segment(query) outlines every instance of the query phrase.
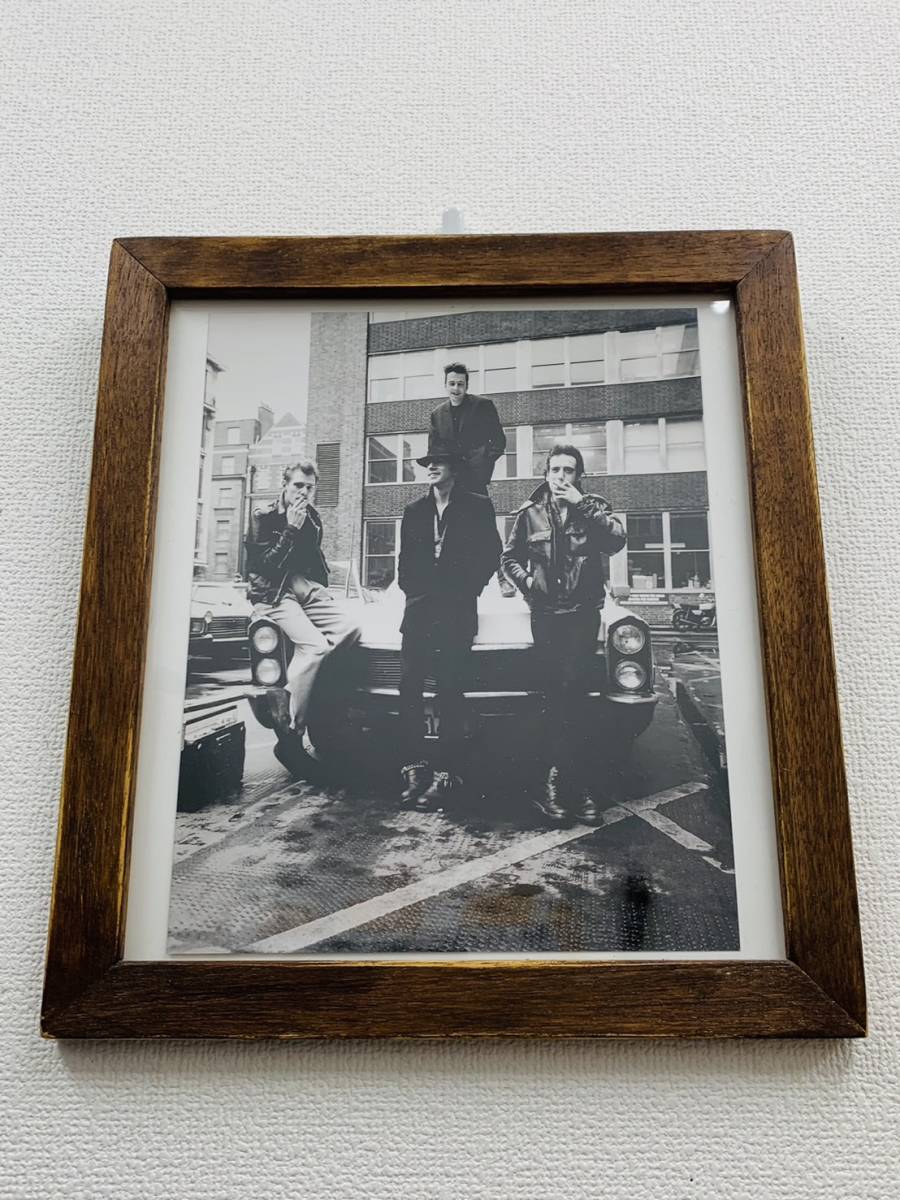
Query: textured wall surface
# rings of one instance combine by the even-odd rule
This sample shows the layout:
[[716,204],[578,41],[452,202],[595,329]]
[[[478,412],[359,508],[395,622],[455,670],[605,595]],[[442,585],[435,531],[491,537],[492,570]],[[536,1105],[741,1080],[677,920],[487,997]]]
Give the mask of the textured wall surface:
[[[3,592],[0,721],[4,834],[0,848],[3,1021],[0,1197],[342,1197],[697,1197],[886,1198],[896,1195],[900,892],[896,872],[900,637],[860,612],[896,613],[898,405],[898,63],[900,9],[888,0],[782,3],[771,0],[557,0],[471,0],[195,1],[6,0],[0,49],[0,257],[0,417]],[[782,226],[795,232],[799,260],[869,981],[872,1035],[864,1044],[786,1044],[56,1045],[37,1039],[37,1018],[71,662],[109,240],[119,234],[435,232],[447,206],[463,208],[469,232]]]

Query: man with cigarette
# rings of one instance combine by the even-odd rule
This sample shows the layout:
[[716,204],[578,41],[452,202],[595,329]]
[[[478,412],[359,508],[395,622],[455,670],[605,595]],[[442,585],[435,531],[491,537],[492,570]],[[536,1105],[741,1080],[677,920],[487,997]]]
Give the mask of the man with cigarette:
[[582,492],[583,458],[577,446],[559,443],[550,448],[545,467],[545,480],[518,511],[501,562],[502,569],[523,594],[531,610],[531,627],[544,698],[544,727],[549,767],[539,808],[556,825],[574,820],[591,824],[598,819],[598,809],[586,771],[586,748],[578,732],[587,692],[585,674],[595,652],[608,572],[608,556],[625,546],[626,533],[604,498]]
[[[265,607],[266,616],[280,627],[295,648],[288,669],[286,698],[275,727],[280,739],[274,754],[290,769],[295,769],[304,742],[309,701],[316,678],[326,657],[338,648],[352,646],[360,638],[360,628],[342,609],[327,589],[329,567],[322,551],[322,521],[312,502],[318,480],[318,468],[312,460],[302,460],[284,468],[282,493],[274,502],[253,511],[246,547],[251,604]],[[307,738],[304,745],[307,751],[312,749]]]

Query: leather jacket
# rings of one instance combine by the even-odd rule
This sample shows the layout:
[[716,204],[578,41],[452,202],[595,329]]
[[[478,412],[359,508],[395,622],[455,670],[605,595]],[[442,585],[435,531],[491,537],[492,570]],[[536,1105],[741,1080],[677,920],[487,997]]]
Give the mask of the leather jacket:
[[250,584],[249,598],[251,603],[275,604],[287,590],[299,594],[295,581],[297,577],[308,582],[327,585],[330,570],[321,549],[322,537],[322,520],[314,507],[308,505],[306,520],[299,529],[288,524],[280,495],[276,500],[253,511],[246,543],[248,580]]
[[610,504],[599,495],[585,494],[579,503],[569,508],[565,527],[560,525],[558,513],[550,498],[550,487],[544,481],[515,515],[515,521],[501,559],[502,570],[520,590],[533,610],[545,612],[570,612],[580,608],[602,605],[608,574],[608,556],[625,546],[626,537],[622,524],[612,513]]

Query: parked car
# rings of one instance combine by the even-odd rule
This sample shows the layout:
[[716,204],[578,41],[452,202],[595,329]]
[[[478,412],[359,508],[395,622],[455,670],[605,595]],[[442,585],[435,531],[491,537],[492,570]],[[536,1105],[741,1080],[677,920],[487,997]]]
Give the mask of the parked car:
[[213,582],[197,581],[192,588],[190,623],[189,658],[194,662],[221,663],[231,660],[246,660],[248,652],[247,638],[252,608],[247,597],[245,585],[229,582]]
[[[356,611],[364,632],[358,645],[346,654],[340,688],[331,687],[325,670],[314,694],[308,725],[310,737],[321,756],[339,758],[356,751],[369,732],[377,745],[390,744],[398,715],[401,634],[404,597],[395,583],[383,593],[366,593],[352,571],[345,587],[346,602]],[[504,596],[495,577],[478,600],[479,629],[473,649],[471,677],[467,692],[469,734],[499,747],[502,735],[512,732],[514,745],[527,746],[539,738],[542,697],[527,605],[521,595]],[[589,736],[621,753],[650,725],[657,702],[650,630],[646,623],[607,594],[589,678],[589,698],[584,710]],[[271,691],[283,688],[292,651],[277,626],[263,616],[252,620],[249,637],[252,684],[249,699],[254,714],[263,726],[273,727]],[[434,704],[434,680],[426,680],[427,737],[436,737],[440,718]],[[534,736],[522,722],[534,723]]]

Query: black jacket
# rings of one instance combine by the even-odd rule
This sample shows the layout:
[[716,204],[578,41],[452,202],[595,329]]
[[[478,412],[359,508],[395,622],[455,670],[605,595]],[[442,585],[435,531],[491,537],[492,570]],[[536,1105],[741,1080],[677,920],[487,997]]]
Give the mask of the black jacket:
[[399,585],[407,597],[402,629],[405,633],[414,626],[419,612],[433,617],[438,612],[470,623],[475,621],[476,599],[497,568],[501,549],[493,507],[487,498],[464,491],[455,483],[445,514],[446,523],[440,558],[434,559],[434,524],[436,511],[431,491],[406,507],[402,520],[398,578]]
[[519,588],[533,610],[547,612],[567,612],[586,607],[598,606],[603,602],[605,581],[608,577],[608,556],[625,546],[626,536],[620,521],[612,515],[611,505],[600,496],[586,494],[578,504],[570,507],[565,527],[560,527],[558,515],[551,502],[549,486],[544,482],[518,511],[501,562],[503,571]]
[[490,399],[467,394],[462,406],[458,439],[455,438],[451,404],[448,399],[431,413],[429,446],[435,443],[450,444],[456,440],[466,460],[466,467],[456,481],[469,491],[486,494],[487,485],[491,480],[496,460],[505,452],[506,440],[496,408]]
[[285,591],[290,590],[290,580],[296,575],[308,581],[328,585],[329,568],[321,549],[322,525],[318,512],[310,504],[305,522],[299,529],[289,525],[280,497],[270,504],[253,510],[246,544],[248,577],[250,585],[249,597],[252,603],[276,604]]

